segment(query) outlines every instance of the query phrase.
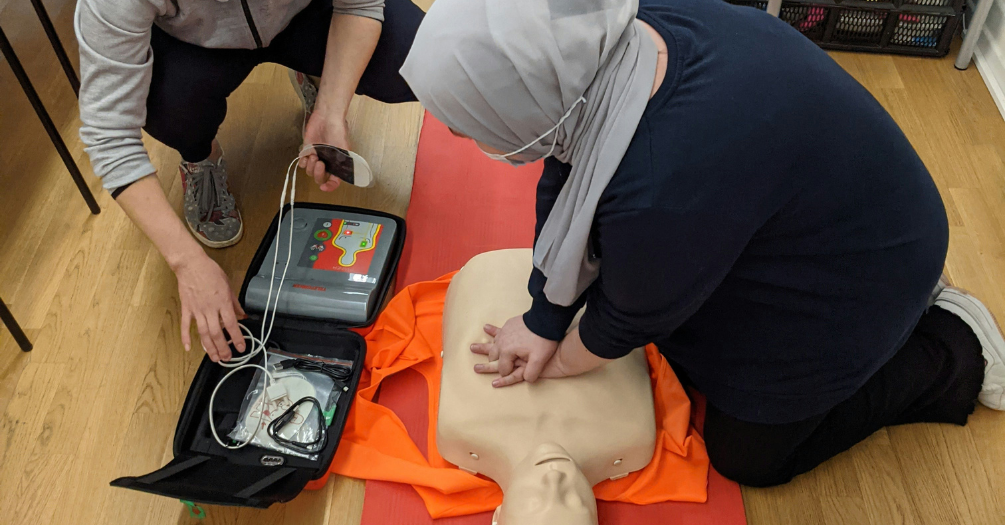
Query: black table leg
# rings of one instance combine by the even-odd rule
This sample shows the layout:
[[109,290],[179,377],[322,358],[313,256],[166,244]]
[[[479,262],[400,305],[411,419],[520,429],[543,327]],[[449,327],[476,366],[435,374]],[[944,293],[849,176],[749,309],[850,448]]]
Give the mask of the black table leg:
[[17,57],[8,39],[0,26],[0,51],[7,60],[22,88],[32,105],[37,115],[89,208],[92,214],[100,214],[100,208],[50,117]]
[[62,67],[75,94],[79,97],[79,91],[80,83],[72,64],[45,8],[41,0],[31,0],[31,3]]
[[7,327],[22,350],[26,352],[32,350],[32,345],[14,318],[12,314],[3,302],[4,301],[0,300],[0,321]]

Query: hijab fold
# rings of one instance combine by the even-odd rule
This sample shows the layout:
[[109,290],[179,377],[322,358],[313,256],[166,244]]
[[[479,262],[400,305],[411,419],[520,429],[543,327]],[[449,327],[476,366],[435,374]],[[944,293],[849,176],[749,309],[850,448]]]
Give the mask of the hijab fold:
[[401,73],[423,105],[448,127],[504,152],[516,151],[556,125],[571,108],[573,112],[558,129],[515,157],[529,161],[547,154],[556,140],[553,156],[573,167],[534,246],[534,264],[547,278],[544,291],[550,303],[570,306],[599,275],[600,260],[590,255],[589,239],[599,200],[626,152],[647,105],[656,72],[657,48],[636,17],[639,0],[437,0],[424,18]]

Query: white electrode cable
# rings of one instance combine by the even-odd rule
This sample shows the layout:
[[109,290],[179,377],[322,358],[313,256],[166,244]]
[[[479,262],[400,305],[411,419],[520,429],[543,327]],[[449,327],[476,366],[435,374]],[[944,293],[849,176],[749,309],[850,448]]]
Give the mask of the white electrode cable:
[[[251,343],[251,348],[246,354],[218,364],[224,367],[233,369],[220,380],[214,389],[209,400],[208,415],[211,433],[220,446],[231,450],[240,449],[252,442],[261,428],[261,423],[266,407],[270,401],[268,391],[270,384],[276,382],[267,368],[268,362],[268,353],[266,345],[271,335],[278,308],[279,298],[288,270],[292,254],[293,230],[295,204],[296,182],[295,176],[298,162],[305,156],[306,148],[288,165],[280,202],[280,217],[276,235],[276,244],[270,278],[270,285],[262,320],[261,337],[256,339],[248,328],[239,323],[245,338]],[[213,417],[213,409],[216,395],[222,384],[239,370],[256,367],[264,372],[264,386],[262,394],[262,408],[259,412],[259,417],[254,429],[247,440],[237,445],[227,445],[218,435]],[[272,317],[268,317],[271,302],[282,229],[282,211],[285,206],[288,188],[290,191],[290,199],[289,236],[287,257],[276,293],[275,302],[272,306]],[[248,363],[260,353],[263,353],[263,365]],[[291,177],[293,183],[290,189]]]
[[341,148],[327,144],[320,143],[318,144],[313,144],[305,145],[300,152],[297,159],[298,161],[308,155],[317,155],[315,148],[320,147],[330,149],[344,154],[348,151]]

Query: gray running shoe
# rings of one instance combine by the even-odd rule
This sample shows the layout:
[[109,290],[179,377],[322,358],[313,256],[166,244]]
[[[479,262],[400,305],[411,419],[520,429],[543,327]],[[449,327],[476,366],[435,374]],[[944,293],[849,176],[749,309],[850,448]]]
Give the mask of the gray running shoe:
[[207,160],[196,163],[182,162],[179,168],[184,190],[184,218],[189,229],[202,244],[214,248],[224,248],[235,244],[241,239],[243,232],[243,223],[234,197],[228,190],[225,160],[221,157],[217,163]]

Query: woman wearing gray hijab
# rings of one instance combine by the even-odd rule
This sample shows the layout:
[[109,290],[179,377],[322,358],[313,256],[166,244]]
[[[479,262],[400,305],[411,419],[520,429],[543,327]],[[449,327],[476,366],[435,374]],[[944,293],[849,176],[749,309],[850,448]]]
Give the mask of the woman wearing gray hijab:
[[[475,371],[499,375],[494,386],[579,374],[654,342],[682,378],[708,398],[704,435],[713,465],[727,477],[757,487],[782,483],[847,449],[884,426],[912,422],[965,423],[977,400],[995,409],[1005,408],[1005,341],[987,308],[972,296],[940,280],[949,240],[945,208],[929,173],[900,129],[870,94],[818,48],[785,23],[762,12],[710,0],[437,0],[421,25],[401,72],[419,100],[457,135],[473,138],[489,156],[514,164],[546,159],[539,185],[531,310],[500,327],[486,327],[494,342],[471,347],[489,359]],[[586,305],[579,327],[566,335],[573,316]]]

